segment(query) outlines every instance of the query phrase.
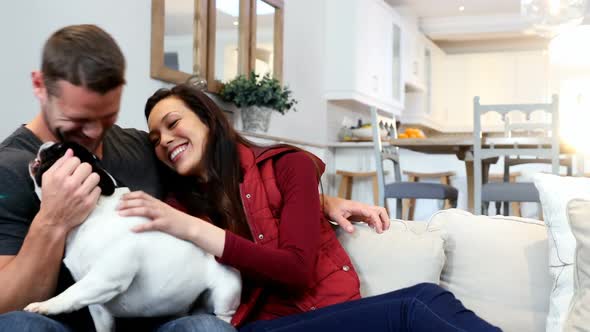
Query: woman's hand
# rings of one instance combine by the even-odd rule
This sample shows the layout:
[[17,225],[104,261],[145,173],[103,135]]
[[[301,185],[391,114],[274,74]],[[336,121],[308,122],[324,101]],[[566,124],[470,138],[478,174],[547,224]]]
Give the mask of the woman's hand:
[[141,191],[136,191],[124,195],[119,204],[118,208],[120,216],[139,216],[151,219],[151,222],[144,223],[131,228],[134,232],[157,231],[164,232],[181,239],[189,241],[193,241],[196,236],[197,230],[201,220],[182,212],[159,200]]
[[390,222],[389,217],[385,208],[378,206],[370,205],[340,198],[323,195],[324,205],[324,213],[329,219],[337,223],[348,232],[351,233],[354,231],[354,227],[350,221],[361,221],[366,223],[377,231],[378,234],[390,228]]

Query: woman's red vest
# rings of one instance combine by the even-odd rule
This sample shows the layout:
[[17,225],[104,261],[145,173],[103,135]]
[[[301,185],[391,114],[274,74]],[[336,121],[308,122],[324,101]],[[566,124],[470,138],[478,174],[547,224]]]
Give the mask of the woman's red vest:
[[[359,286],[359,279],[350,259],[338,240],[331,226],[325,219],[322,211],[318,211],[318,220],[321,224],[321,246],[319,250],[313,281],[305,292],[294,294],[264,294],[264,289],[259,286],[244,292],[241,304],[232,320],[232,324],[237,326],[253,320],[274,318],[263,313],[274,312],[273,308],[280,306],[287,301],[298,308],[303,312],[354,299],[360,298]],[[279,217],[282,204],[282,198],[276,183],[275,174],[273,166],[275,158],[282,154],[297,151],[293,148],[281,146],[281,147],[250,148],[240,145],[239,148],[241,164],[244,171],[244,180],[240,187],[242,201],[253,239],[259,245],[277,248],[278,244]],[[310,154],[318,167],[318,177],[323,173],[325,166],[320,159]]]

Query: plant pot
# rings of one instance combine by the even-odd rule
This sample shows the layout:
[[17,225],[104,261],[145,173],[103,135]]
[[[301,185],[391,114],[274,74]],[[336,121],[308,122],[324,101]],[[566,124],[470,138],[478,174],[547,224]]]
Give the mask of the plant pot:
[[241,108],[242,127],[244,131],[257,132],[261,132],[265,133],[268,131],[270,119],[272,111],[271,109],[265,107],[253,106]]

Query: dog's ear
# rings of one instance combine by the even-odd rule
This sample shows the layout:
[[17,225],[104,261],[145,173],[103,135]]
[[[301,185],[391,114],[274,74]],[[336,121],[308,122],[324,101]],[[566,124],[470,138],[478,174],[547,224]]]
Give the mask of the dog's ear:
[[98,185],[101,189],[101,195],[109,196],[113,194],[117,185],[116,181],[114,179],[102,166],[100,161],[97,157],[82,146],[76,143],[72,142],[67,142],[63,144],[65,145],[73,150],[75,156],[79,158],[81,162],[85,162],[91,165],[92,171],[96,173],[100,176],[100,180]]
[[85,148],[77,143],[71,142],[59,142],[61,143],[49,144],[42,147],[37,158],[29,167],[30,170],[38,187],[42,187],[42,174],[46,171],[60,158],[65,154],[68,149],[72,149],[75,156],[79,158],[81,162],[85,162],[91,165],[92,171],[98,174],[100,178],[98,186],[101,188],[101,195],[109,196],[113,194],[118,184],[116,180],[103,168],[99,159]]
[[93,165],[92,168],[93,168],[93,172],[95,172],[100,176],[100,180],[98,185],[101,189],[101,195],[109,196],[113,194],[117,186],[114,179],[110,176],[110,174],[99,165]]
[[34,180],[38,187],[42,187],[42,177],[45,172],[60,158],[64,155],[68,148],[61,143],[47,142],[42,145],[36,158],[29,166],[30,173],[33,175]]

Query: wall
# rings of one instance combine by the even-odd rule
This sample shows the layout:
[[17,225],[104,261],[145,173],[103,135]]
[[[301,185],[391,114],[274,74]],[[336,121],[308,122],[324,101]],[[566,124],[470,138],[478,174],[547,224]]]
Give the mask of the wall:
[[[551,94],[559,91],[550,85],[550,68],[546,52],[542,50],[524,51],[453,54],[445,54],[438,51],[432,53],[432,98],[430,114],[425,113],[423,104],[425,92],[407,93],[406,98],[406,106],[403,119],[410,123],[420,123],[443,132],[471,132],[473,127],[473,96],[480,96],[482,104],[521,103],[550,102]],[[484,130],[502,130],[502,124],[494,119],[484,119]]]
[[[434,77],[433,90],[441,89],[444,93],[444,97],[433,104],[434,114],[447,115],[442,117],[447,124],[446,131],[471,131],[473,126],[473,96],[481,96],[481,104],[524,103],[546,102],[550,101],[549,75],[549,66],[546,52],[540,50],[534,51],[482,53],[447,55],[443,62],[444,70],[447,75]],[[491,121],[485,125],[492,126],[496,125],[500,126],[499,122]]]
[[324,82],[323,78],[324,66],[324,37],[325,5],[323,1],[309,0],[285,0],[284,36],[284,81],[294,93],[294,97],[300,102],[296,106],[297,112],[290,112],[283,116],[277,113],[273,114],[271,127],[268,134],[286,137],[318,143],[324,143],[326,139],[326,103],[323,96],[324,92]]
[[[39,69],[42,45],[52,32],[66,25],[88,23],[97,24],[113,35],[119,44],[127,60],[127,80],[118,123],[123,126],[145,129],[143,110],[145,100],[157,89],[168,84],[150,78],[151,0],[130,0],[122,1],[112,0],[90,1],[64,0],[29,0],[6,2],[0,12],[0,38],[3,42],[3,50],[0,65],[0,97],[3,103],[4,120],[0,122],[0,139],[5,139],[18,125],[29,122],[39,111],[38,103],[31,90],[30,71]],[[284,48],[284,81],[290,86],[299,102],[297,106],[298,112],[291,112],[284,116],[274,113],[269,134],[313,142],[325,142],[326,111],[323,99],[323,79],[316,73],[321,73],[323,66],[323,7],[312,0],[286,1]],[[301,17],[305,17],[306,24],[301,24]]]
[[0,139],[6,138],[18,125],[28,122],[39,110],[38,102],[31,92],[30,72],[39,68],[42,45],[52,32],[65,25],[87,23],[97,24],[113,35],[122,49],[127,61],[127,81],[122,102],[119,123],[123,126],[146,128],[143,116],[143,109],[145,101],[156,89],[164,85],[160,82],[149,78],[150,59],[151,1],[141,0],[118,1],[114,0],[91,1],[59,0],[45,1],[41,0],[7,1],[0,12],[0,38],[3,42],[3,50],[0,65],[0,97],[3,102],[3,111],[4,119],[0,123]]

